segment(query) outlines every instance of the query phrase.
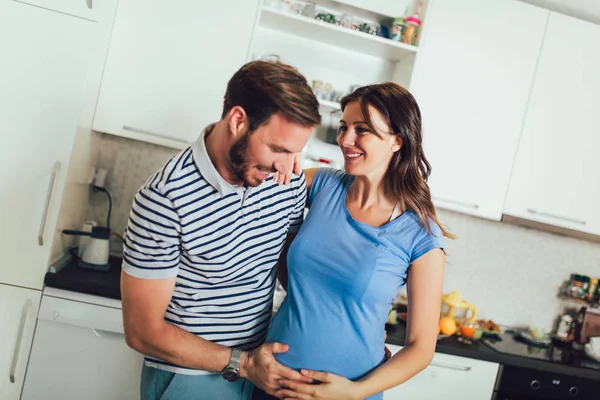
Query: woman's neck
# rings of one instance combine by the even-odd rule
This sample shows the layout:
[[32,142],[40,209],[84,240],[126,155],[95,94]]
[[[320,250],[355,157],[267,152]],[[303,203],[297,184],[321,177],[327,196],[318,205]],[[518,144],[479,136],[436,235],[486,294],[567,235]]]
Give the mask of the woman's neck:
[[362,176],[357,176],[354,182],[348,192],[348,201],[354,202],[360,209],[368,209],[374,207],[383,207],[385,208],[394,207],[397,201],[385,183],[384,176],[375,178]]

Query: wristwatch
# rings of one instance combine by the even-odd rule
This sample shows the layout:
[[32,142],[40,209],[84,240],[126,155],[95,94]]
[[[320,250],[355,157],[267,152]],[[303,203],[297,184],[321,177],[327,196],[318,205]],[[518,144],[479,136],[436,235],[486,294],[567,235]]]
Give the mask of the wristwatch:
[[231,354],[229,362],[227,366],[221,371],[222,377],[226,380],[230,382],[234,382],[238,380],[240,376],[239,375],[239,367],[242,351],[238,349],[233,348]]

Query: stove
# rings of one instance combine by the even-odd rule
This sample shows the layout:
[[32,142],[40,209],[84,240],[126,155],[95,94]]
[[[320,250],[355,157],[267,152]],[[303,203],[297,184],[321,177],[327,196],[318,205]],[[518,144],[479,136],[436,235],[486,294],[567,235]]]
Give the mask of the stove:
[[[600,381],[577,377],[569,375],[508,365],[503,365],[500,370],[496,384],[493,400],[560,400],[564,399],[591,400],[598,400],[600,396]],[[508,333],[501,334],[502,340],[486,339],[482,340],[486,345],[501,353],[581,368],[600,370],[600,364],[586,356],[583,352],[572,352],[569,346],[550,345],[543,347],[531,344],[520,338]]]
[[490,347],[500,353],[541,360],[581,368],[591,369],[600,371],[600,363],[590,358],[582,351],[572,351],[569,345],[565,345],[553,344],[542,347],[538,345],[533,345],[521,338],[508,333],[501,334],[501,340],[497,340],[490,338],[483,339],[483,342]]

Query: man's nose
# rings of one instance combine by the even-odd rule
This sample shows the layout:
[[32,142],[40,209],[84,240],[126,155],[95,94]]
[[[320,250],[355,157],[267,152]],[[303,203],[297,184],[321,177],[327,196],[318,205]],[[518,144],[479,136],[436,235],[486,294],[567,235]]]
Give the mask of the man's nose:
[[278,160],[277,160],[275,164],[275,168],[278,172],[287,173],[292,170],[294,161],[295,154],[291,153],[287,153],[282,155],[282,157]]

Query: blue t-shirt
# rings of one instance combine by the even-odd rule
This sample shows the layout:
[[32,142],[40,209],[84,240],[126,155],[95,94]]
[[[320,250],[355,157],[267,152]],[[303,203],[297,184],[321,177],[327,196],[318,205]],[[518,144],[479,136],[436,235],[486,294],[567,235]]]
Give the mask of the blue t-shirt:
[[[279,362],[294,369],[308,369],[331,372],[355,380],[365,375],[382,363],[384,356],[384,342],[385,324],[392,301],[406,281],[408,269],[412,262],[430,250],[443,247],[443,234],[435,223],[430,224],[433,234],[427,234],[416,213],[408,211],[382,227],[374,227],[354,219],[346,208],[346,195],[355,177],[338,170],[320,168],[313,180],[309,197],[310,211],[288,253],[288,293],[272,323],[265,342],[280,342],[289,345],[289,351],[275,356]],[[382,399],[380,394],[368,399]]]

